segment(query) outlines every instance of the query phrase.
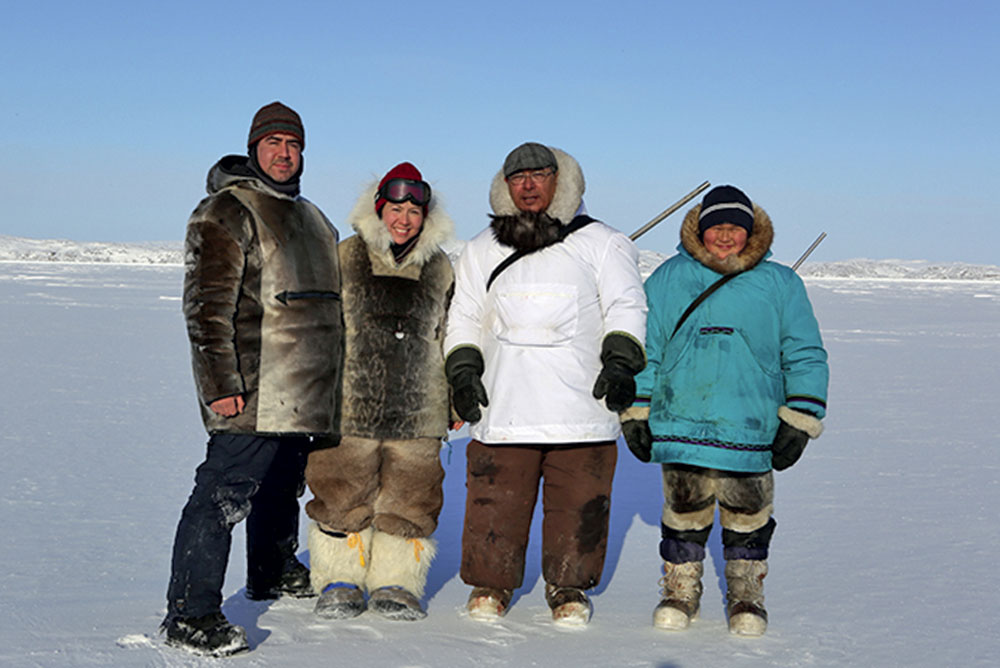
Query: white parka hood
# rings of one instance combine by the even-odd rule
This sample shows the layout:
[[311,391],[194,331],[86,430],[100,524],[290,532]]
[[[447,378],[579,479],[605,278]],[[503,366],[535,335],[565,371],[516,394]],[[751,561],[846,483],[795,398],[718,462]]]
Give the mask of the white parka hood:
[[[558,148],[548,147],[556,157],[558,178],[555,195],[546,212],[550,217],[558,219],[564,225],[570,223],[582,205],[585,188],[585,182],[581,167],[573,157]],[[510,194],[502,169],[494,176],[490,190],[490,205],[497,216],[515,215],[519,213]]]

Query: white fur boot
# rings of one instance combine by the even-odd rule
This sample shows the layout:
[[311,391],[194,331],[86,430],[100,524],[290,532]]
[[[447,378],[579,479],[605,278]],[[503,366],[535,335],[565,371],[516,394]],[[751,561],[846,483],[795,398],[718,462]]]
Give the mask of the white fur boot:
[[340,537],[325,533],[315,521],[309,526],[308,545],[310,552],[310,577],[313,588],[320,596],[315,608],[315,614],[332,619],[343,619],[355,617],[365,610],[364,585],[370,565],[373,529],[369,527],[357,533],[350,533]]
[[423,618],[427,615],[419,600],[424,594],[427,577],[431,563],[436,553],[436,542],[430,538],[415,538],[407,539],[383,532],[376,531],[372,539],[371,562],[365,582],[370,594],[370,606],[372,610],[390,619],[411,621]]

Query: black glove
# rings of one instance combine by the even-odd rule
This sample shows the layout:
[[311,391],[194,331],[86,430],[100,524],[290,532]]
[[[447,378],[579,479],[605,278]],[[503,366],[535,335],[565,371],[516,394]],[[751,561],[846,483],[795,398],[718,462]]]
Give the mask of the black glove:
[[650,462],[651,458],[652,440],[652,435],[647,421],[634,419],[622,422],[622,429],[624,437],[629,448],[633,455],[642,462]]
[[607,408],[616,412],[623,410],[631,405],[635,397],[636,386],[634,376],[645,367],[645,355],[641,347],[631,338],[622,334],[613,333],[606,336],[602,344],[601,360],[603,367],[595,383],[592,393],[595,399],[604,398]]
[[480,420],[482,416],[479,405],[485,406],[489,405],[486,391],[481,381],[481,376],[485,368],[482,356],[478,349],[468,346],[464,346],[454,350],[448,357],[445,364],[445,373],[452,390],[452,399],[455,410],[462,420],[472,423]]
[[790,425],[783,420],[780,420],[778,430],[771,447],[772,455],[772,467],[778,471],[783,471],[796,463],[801,456],[810,436],[804,431]]

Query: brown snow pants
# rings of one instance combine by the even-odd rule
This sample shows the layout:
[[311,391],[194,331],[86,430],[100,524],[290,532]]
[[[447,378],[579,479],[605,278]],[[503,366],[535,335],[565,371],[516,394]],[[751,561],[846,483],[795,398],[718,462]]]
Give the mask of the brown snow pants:
[[436,528],[438,516],[442,507],[444,471],[440,461],[440,440],[433,438],[398,440],[379,440],[345,435],[338,446],[310,452],[304,477],[315,497],[306,504],[306,514],[328,530],[350,533],[372,526],[379,531],[404,538],[420,538],[430,536]]
[[472,439],[467,447],[467,494],[460,575],[468,585],[514,590],[522,584],[529,533],[540,480],[543,479],[542,574],[546,583],[588,589],[598,585],[606,556],[611,490],[618,449],[614,441],[574,445],[486,445]]

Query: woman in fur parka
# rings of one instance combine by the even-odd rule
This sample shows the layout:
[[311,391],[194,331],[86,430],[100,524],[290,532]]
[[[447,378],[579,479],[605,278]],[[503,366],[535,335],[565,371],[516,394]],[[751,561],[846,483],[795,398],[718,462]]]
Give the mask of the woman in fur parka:
[[[649,309],[646,338],[648,365],[637,377],[636,402],[622,416],[626,443],[640,460],[662,463],[664,496],[660,553],[664,561],[663,596],[654,614],[655,627],[678,630],[686,628],[699,612],[705,547],[718,501],[724,554],[730,632],[741,635],[761,635],[766,628],[767,615],[763,605],[763,579],[766,574],[769,543],[774,530],[772,469],[783,470],[797,461],[808,440],[821,434],[828,380],[827,357],[803,282],[792,269],[767,260],[774,232],[768,215],[737,188],[725,186],[715,188],[684,217],[679,253],[662,264],[645,283]],[[699,296],[723,277],[731,278],[689,311]]]
[[357,234],[340,243],[345,342],[341,443],[336,447],[312,452],[305,475],[314,496],[305,509],[314,522],[309,530],[312,584],[319,595],[315,613],[326,618],[351,618],[368,608],[391,619],[416,620],[427,615],[420,603],[436,543],[431,539],[443,501],[440,445],[449,427],[449,400],[442,353],[445,317],[455,281],[449,260],[439,245],[453,236],[453,223],[439,207],[417,168],[404,161],[362,194],[348,220]]

